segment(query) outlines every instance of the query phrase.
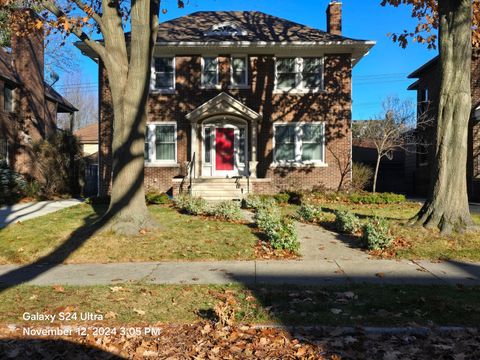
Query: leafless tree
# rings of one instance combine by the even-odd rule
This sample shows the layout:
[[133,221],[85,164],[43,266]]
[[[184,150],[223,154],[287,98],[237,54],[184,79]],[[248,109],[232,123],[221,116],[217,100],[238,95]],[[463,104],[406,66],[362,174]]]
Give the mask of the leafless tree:
[[382,113],[375,118],[367,121],[357,122],[353,124],[353,137],[365,141],[376,149],[377,155],[372,191],[376,192],[379,168],[383,158],[392,159],[395,151],[402,150],[406,152],[420,152],[424,150],[427,145],[425,140],[420,134],[418,128],[426,125],[428,119],[423,119],[420,115],[417,130],[416,127],[417,123],[415,115],[415,108],[413,102],[409,100],[402,100],[397,97],[387,97],[382,104]]

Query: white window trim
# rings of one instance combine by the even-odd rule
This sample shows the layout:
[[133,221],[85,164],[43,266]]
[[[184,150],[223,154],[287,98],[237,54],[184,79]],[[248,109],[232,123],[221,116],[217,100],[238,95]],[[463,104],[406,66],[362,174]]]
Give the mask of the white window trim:
[[[232,89],[246,89],[250,88],[249,83],[249,59],[248,55],[242,54],[232,54],[230,57],[230,84],[229,88]],[[246,63],[246,70],[245,83],[243,84],[234,84],[233,62],[233,58],[244,58]]]
[[[220,89],[221,87],[219,83],[219,60],[218,55],[206,55],[201,57],[201,89]],[[214,85],[205,85],[204,82],[204,78],[205,58],[215,58],[216,68],[216,84]]]
[[[175,93],[176,87],[176,57],[174,56],[168,55],[164,55],[162,56],[154,56],[152,61],[151,68],[151,77],[150,88],[152,93],[171,94]],[[155,58],[171,58],[172,60],[173,74],[173,86],[168,88],[155,88],[156,80]]]
[[[308,122],[303,121],[301,122],[275,122],[273,125],[273,137],[272,141],[273,157],[273,162],[270,167],[310,167],[308,166],[317,167],[327,167],[328,165],[326,162],[326,146],[325,131],[326,123],[322,121]],[[305,124],[319,125],[323,125],[323,138],[322,151],[323,159],[320,160],[304,161],[301,160],[302,152],[302,141],[299,137],[301,126]],[[295,161],[289,161],[281,160],[277,161],[276,156],[276,127],[284,125],[295,125]]]
[[[3,105],[3,111],[7,113],[14,113],[16,110],[16,103],[15,99],[16,93],[16,87],[13,86],[6,83],[4,83],[3,94],[3,102],[2,107]],[[7,110],[5,106],[6,103],[5,98],[5,89],[7,88],[11,90],[11,110]]]
[[[178,145],[177,122],[151,122],[147,124],[148,130],[148,138],[149,148],[148,159],[144,161],[146,166],[173,166],[177,165],[177,149]],[[155,128],[160,125],[170,126],[174,126],[175,137],[174,135],[175,143],[174,149],[175,155],[174,160],[156,160],[156,135]]]
[[[282,94],[286,93],[293,94],[318,93],[325,91],[324,86],[324,75],[325,71],[324,64],[324,56],[299,56],[295,57],[293,56],[276,56],[274,59],[275,64],[274,65],[275,74],[274,81],[274,94]],[[300,75],[297,80],[298,84],[295,88],[288,89],[278,88],[278,59],[287,59],[289,58],[294,58],[296,63],[299,68],[297,72],[297,76]],[[313,58],[320,59],[322,71],[321,74],[321,86],[317,88],[307,88],[303,87],[303,78],[301,77],[303,72],[303,60],[306,58]]]

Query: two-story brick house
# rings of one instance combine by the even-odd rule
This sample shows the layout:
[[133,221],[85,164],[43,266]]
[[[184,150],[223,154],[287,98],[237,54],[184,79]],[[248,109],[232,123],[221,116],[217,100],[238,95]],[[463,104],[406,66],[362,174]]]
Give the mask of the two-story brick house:
[[[24,36],[20,17],[11,36],[11,49],[8,50],[0,47],[0,159],[7,160],[10,166],[16,171],[29,176],[35,176],[34,164],[35,160],[32,154],[32,142],[46,138],[57,130],[57,113],[73,114],[77,109],[44,81],[44,34],[42,29],[31,30]],[[33,12],[27,11],[31,17],[35,16]]]
[[[351,107],[352,69],[375,43],[341,36],[342,3],[331,2],[327,10],[327,32],[259,12],[252,11],[218,12],[198,12],[160,24],[152,67],[151,93],[148,104],[148,126],[145,144],[145,185],[161,191],[178,191],[190,189],[195,196],[238,197],[248,192],[272,193],[282,189],[307,189],[317,186],[335,187],[350,180],[351,144]],[[111,98],[104,69],[100,63],[99,70],[100,109],[99,114],[99,182],[100,196],[108,193],[111,180],[111,147],[112,121]],[[78,43],[78,47],[91,58],[96,56],[85,45]]]
[[[474,48],[472,55],[471,78],[472,107],[469,125],[467,169],[467,186],[470,200],[480,201],[480,48]],[[420,126],[418,130],[425,136],[428,144],[433,144],[434,128],[436,123],[435,119],[437,115],[439,87],[439,57],[437,56],[410,74],[408,78],[417,79],[408,89],[417,91],[417,112],[421,121],[427,122],[426,126]],[[427,146],[416,153],[409,153],[406,157],[406,175],[411,192],[416,195],[426,195],[430,182],[433,151],[431,146]]]

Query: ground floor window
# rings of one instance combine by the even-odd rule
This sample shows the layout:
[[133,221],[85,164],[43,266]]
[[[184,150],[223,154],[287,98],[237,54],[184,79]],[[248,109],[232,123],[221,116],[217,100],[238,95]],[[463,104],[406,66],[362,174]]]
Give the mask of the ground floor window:
[[8,162],[8,144],[6,138],[2,137],[0,137],[0,161],[4,161]]
[[152,163],[176,163],[176,142],[177,138],[176,133],[176,124],[172,123],[158,124],[147,124],[145,146],[145,161]]
[[312,162],[325,163],[324,154],[325,141],[324,134],[324,123],[283,123],[274,125],[274,161],[278,163],[305,163]]

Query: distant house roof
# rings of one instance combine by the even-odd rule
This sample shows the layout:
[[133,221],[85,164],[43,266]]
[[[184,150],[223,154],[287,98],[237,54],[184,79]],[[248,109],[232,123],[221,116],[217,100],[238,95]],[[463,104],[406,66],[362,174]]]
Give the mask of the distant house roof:
[[408,78],[420,78],[424,73],[429,71],[433,68],[436,67],[439,59],[439,56],[435,57],[424,64],[409,75]]
[[81,144],[98,144],[98,123],[93,123],[74,132],[74,135],[78,137]]
[[[22,83],[18,77],[16,72],[12,65],[12,54],[9,53],[4,49],[0,47],[0,78],[6,81],[14,84],[21,87]],[[57,103],[58,107],[57,111],[61,113],[66,112],[68,113],[78,111],[78,109],[74,106],[49,85],[46,83],[44,83],[45,91],[45,95],[48,99]]]
[[[376,43],[373,41],[359,40],[333,34],[278,17],[255,11],[201,11],[158,24],[157,46],[170,47],[175,47],[178,53],[178,48],[185,48],[187,54],[190,48],[201,46],[216,47],[261,48],[261,54],[271,53],[264,50],[282,46],[292,46],[313,48],[320,45],[332,47],[332,51],[352,53],[354,63],[358,62],[369,50]],[[81,49],[84,54],[94,59],[99,57],[81,41],[74,44]],[[125,33],[128,38],[130,33]]]

